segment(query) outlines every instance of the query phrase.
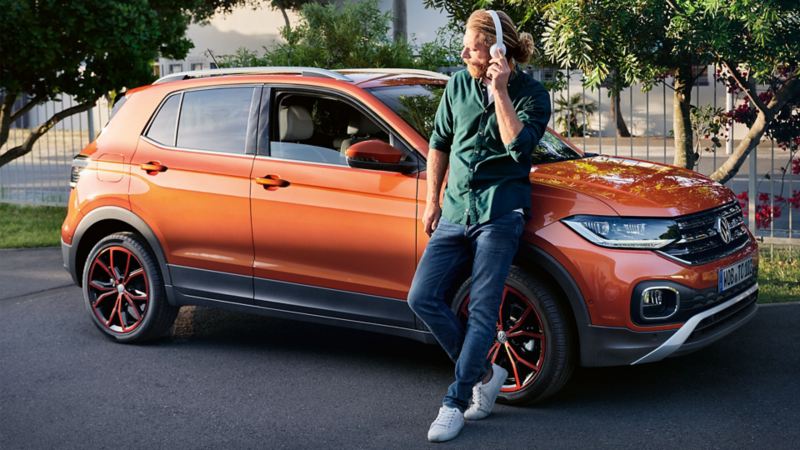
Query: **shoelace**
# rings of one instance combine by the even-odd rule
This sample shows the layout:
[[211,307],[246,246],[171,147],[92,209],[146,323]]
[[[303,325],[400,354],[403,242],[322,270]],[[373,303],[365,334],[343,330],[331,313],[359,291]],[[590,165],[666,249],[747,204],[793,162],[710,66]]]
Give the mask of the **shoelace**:
[[[449,410],[441,410],[436,420],[436,424],[443,426],[449,426],[455,418],[456,413]],[[446,424],[445,422],[446,419]]]
[[472,393],[472,403],[478,407],[482,406],[481,404],[482,394],[482,390],[481,388],[485,385],[481,382],[480,382],[474,386]]

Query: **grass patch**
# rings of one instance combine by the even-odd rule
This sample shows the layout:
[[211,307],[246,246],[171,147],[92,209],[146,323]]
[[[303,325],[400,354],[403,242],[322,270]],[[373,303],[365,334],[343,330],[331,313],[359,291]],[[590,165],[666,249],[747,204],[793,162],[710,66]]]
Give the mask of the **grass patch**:
[[800,301],[800,247],[783,247],[762,245],[760,250],[759,271],[759,303],[773,303],[793,301]]
[[0,248],[43,247],[60,245],[60,229],[67,212],[66,207],[41,206],[24,206],[0,203]]

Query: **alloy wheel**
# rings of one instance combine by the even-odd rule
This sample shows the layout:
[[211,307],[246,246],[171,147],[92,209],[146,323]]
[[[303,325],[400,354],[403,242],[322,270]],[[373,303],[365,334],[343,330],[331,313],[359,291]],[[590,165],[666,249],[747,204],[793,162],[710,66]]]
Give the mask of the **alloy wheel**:
[[140,326],[147,312],[150,299],[150,291],[146,272],[139,258],[127,249],[121,246],[109,246],[98,253],[92,261],[88,274],[88,291],[91,309],[95,316],[103,327],[115,333],[127,333],[131,332]]

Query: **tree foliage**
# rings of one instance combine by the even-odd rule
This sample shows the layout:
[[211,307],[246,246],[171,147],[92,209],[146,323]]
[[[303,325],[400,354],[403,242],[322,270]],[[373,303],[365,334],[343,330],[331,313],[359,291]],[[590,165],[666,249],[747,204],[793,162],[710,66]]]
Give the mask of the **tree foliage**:
[[416,56],[413,42],[395,42],[388,34],[391,22],[391,12],[381,12],[377,0],[369,0],[361,2],[349,2],[342,5],[310,3],[303,5],[299,12],[299,23],[293,27],[282,27],[281,34],[283,41],[270,48],[265,48],[263,55],[241,48],[235,54],[221,56],[221,66],[301,66],[322,67],[331,69],[367,67],[400,67],[432,69],[449,64],[453,59],[453,39],[448,33],[440,33],[435,42],[422,44]]
[[[792,121],[800,104],[800,95],[798,58],[800,54],[800,2],[789,0],[591,0],[586,1],[558,0],[546,12],[547,26],[544,38],[545,53],[555,61],[584,71],[590,85],[599,85],[615,68],[624,84],[643,83],[647,88],[671,75],[674,93],[675,153],[675,164],[692,168],[697,155],[693,147],[691,88],[697,75],[693,67],[713,64],[724,69],[720,76],[730,89],[741,93],[754,110],[748,133],[731,156],[711,177],[723,182],[731,178],[739,169],[747,156],[765,133],[785,146],[795,145],[800,129]],[[758,84],[767,85],[767,92],[759,96]]]
[[[151,63],[160,56],[179,59],[184,57],[193,44],[184,36],[189,22],[205,20],[217,10],[229,10],[237,1],[213,0],[85,0],[78,2],[59,0],[0,0],[0,52],[3,62],[0,68],[0,89],[2,100],[0,111],[0,147],[7,142],[11,124],[37,105],[63,94],[74,96],[79,104],[54,114],[30,133],[22,145],[7,149],[0,154],[0,167],[31,151],[36,140],[62,119],[72,114],[88,110],[100,96],[127,86],[135,86],[151,82],[153,78]],[[25,102],[15,109],[14,104],[21,97]]]

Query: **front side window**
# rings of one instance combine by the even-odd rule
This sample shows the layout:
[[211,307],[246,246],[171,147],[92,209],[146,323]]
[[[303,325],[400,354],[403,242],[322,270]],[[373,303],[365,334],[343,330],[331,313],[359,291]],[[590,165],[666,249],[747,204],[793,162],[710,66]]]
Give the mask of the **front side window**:
[[248,121],[254,89],[250,87],[237,87],[184,92],[177,134],[176,146],[180,148],[215,151],[240,154],[245,153],[245,147]]
[[389,143],[389,136],[376,122],[352,106],[337,99],[297,93],[279,93],[276,97],[270,141],[270,157],[285,159],[347,166],[346,151],[351,145],[367,140],[378,139]]

